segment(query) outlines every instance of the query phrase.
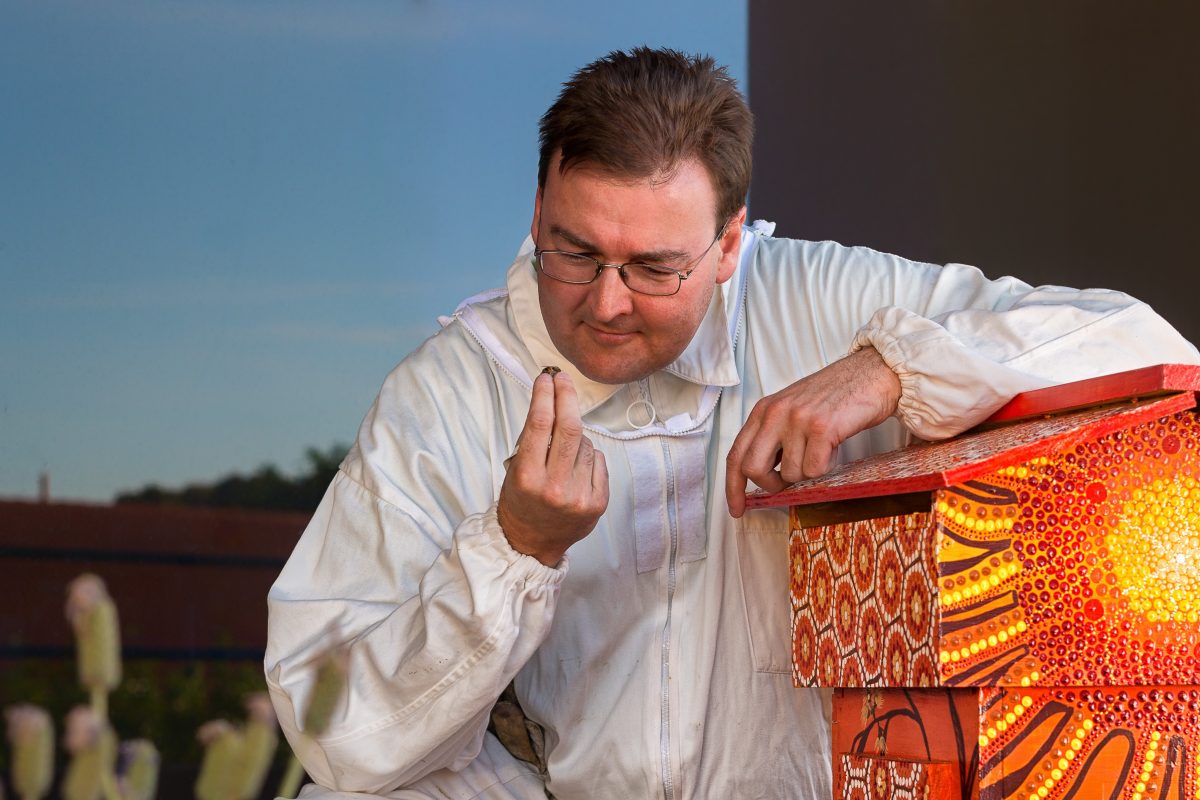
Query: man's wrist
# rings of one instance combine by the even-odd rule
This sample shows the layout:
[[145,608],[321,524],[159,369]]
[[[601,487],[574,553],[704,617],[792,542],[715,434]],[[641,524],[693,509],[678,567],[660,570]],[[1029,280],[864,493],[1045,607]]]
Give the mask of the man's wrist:
[[902,385],[899,377],[875,347],[866,345],[851,354],[850,358],[856,359],[873,380],[878,391],[877,396],[881,398],[883,419],[896,414],[902,394]]
[[532,544],[522,537],[520,524],[509,515],[505,505],[501,503],[497,507],[497,521],[509,545],[515,552],[532,557],[548,567],[557,567],[565,554],[565,548],[561,549],[546,546],[542,543]]

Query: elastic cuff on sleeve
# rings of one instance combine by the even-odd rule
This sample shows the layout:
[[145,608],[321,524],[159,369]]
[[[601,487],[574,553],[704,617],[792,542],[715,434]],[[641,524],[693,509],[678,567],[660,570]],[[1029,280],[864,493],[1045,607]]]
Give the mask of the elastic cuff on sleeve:
[[485,547],[493,549],[498,557],[518,571],[526,580],[547,586],[559,585],[567,574],[569,566],[568,556],[564,554],[563,558],[553,567],[544,564],[534,557],[519,552],[512,548],[498,520],[497,507],[494,503],[489,509],[480,516],[480,532],[481,541],[477,544],[464,542],[460,543],[460,549],[466,548]]
[[955,435],[979,422],[1016,392],[1006,388],[1013,376],[999,365],[983,360],[960,345],[937,323],[897,307],[888,307],[878,311],[856,335],[852,350],[872,345],[898,377],[901,385],[901,394],[895,415],[912,434],[927,441],[941,440]]
[[847,353],[852,354],[866,347],[873,347],[880,355],[886,364],[898,377],[901,387],[901,393],[894,416],[900,419],[908,430],[915,431],[921,427],[918,407],[913,399],[918,390],[918,376],[905,367],[905,359],[896,337],[879,328],[867,326],[858,331]]
[[934,441],[951,437],[979,423],[1017,393],[1047,385],[1048,381],[992,361],[965,347],[936,322],[897,307],[888,307],[878,311],[856,335],[852,349],[873,345],[886,363],[897,375],[901,384],[901,397],[897,405],[896,415],[910,432],[923,440]]

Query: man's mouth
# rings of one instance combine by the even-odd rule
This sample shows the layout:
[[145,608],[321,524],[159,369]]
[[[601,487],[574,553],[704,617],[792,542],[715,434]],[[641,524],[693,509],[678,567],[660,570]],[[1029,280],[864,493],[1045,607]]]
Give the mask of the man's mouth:
[[619,344],[630,340],[636,333],[632,331],[628,331],[612,330],[585,323],[585,326],[592,338],[601,343],[608,344]]

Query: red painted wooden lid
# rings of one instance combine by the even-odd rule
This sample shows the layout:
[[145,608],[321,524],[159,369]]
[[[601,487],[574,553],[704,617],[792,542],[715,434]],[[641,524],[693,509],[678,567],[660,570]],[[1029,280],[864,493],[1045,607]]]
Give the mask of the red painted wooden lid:
[[1074,382],[1018,395],[987,420],[981,428],[942,442],[919,444],[838,466],[822,477],[796,483],[773,496],[760,490],[747,494],[747,508],[787,506],[935,490],[1011,465],[1150,420],[1194,407],[1200,384],[1200,366],[1166,364]]

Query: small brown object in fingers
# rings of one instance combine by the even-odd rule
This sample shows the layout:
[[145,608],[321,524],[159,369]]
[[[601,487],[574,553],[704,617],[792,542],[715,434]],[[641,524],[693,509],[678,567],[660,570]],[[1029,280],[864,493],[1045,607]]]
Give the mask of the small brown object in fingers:
[[547,366],[542,369],[542,374],[546,374],[555,375],[561,372],[560,368],[556,366]]

